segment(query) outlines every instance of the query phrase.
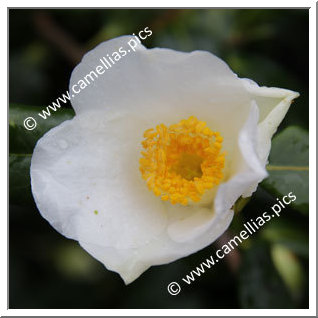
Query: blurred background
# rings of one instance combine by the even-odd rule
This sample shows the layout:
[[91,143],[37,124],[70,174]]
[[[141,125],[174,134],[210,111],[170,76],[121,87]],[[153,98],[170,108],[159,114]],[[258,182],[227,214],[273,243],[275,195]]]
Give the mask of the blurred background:
[[[160,10],[156,9],[44,10],[9,9],[9,157],[9,308],[247,308],[308,308],[308,118],[308,47],[308,10],[266,9],[192,9]],[[207,50],[224,59],[239,76],[253,79],[261,85],[286,88],[300,92],[300,97],[293,103],[274,140],[270,160],[270,165],[283,166],[301,166],[301,170],[269,170],[270,176],[261,185],[250,201],[238,204],[237,211],[246,203],[244,210],[237,213],[229,229],[218,241],[199,252],[167,265],[153,267],[129,286],[125,286],[118,274],[109,271],[79,247],[77,243],[61,236],[40,216],[31,196],[29,170],[31,156],[35,143],[46,131],[74,115],[69,104],[65,106],[33,132],[23,128],[23,119],[40,111],[67,90],[71,72],[83,54],[101,42],[121,35],[136,33],[148,26],[154,33],[142,43],[148,47],[165,47],[182,51]],[[190,285],[182,283],[183,291],[177,296],[169,295],[165,287],[172,281],[178,281],[207,258],[219,247],[243,229],[243,223],[269,210],[277,199],[292,191],[297,196],[297,200],[281,212],[281,217],[272,220],[215,266]]]

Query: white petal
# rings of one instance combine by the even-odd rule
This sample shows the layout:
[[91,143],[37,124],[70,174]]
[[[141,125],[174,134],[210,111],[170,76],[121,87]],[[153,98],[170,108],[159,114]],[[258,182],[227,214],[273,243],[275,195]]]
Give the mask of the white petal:
[[[271,147],[271,140],[281,122],[285,116],[293,100],[299,96],[299,93],[284,89],[276,88],[260,87],[254,82],[248,79],[241,79],[247,90],[251,94],[251,98],[257,103],[259,109],[260,115],[257,132],[257,153],[261,163],[265,166],[267,163]],[[244,196],[248,197],[257,189],[257,182],[251,188],[244,193]]]
[[31,168],[32,190],[39,209],[44,217],[60,232],[70,238],[117,248],[130,248],[144,244],[164,230],[166,223],[166,210],[163,202],[154,196],[147,188],[139,172],[140,143],[143,130],[135,129],[144,125],[143,121],[124,114],[105,114],[90,112],[66,122],[52,130],[40,139],[34,151]]
[[285,89],[264,87],[259,87],[254,81],[243,79],[247,91],[251,94],[251,98],[256,101],[259,108],[260,114],[258,129],[258,153],[261,160],[266,165],[271,145],[271,139],[287,112],[293,100],[299,96],[299,93]]
[[215,198],[215,210],[219,213],[232,207],[238,198],[246,192],[255,184],[257,184],[267,176],[267,173],[264,166],[260,160],[257,151],[257,126],[259,119],[259,111],[255,101],[251,106],[250,114],[242,130],[239,135],[238,142],[240,154],[235,158],[232,159],[235,164],[236,173],[233,173],[233,177],[227,182],[220,185],[218,192]]
[[[137,249],[115,249],[110,247],[106,247],[80,242],[81,246],[92,255],[101,262],[109,269],[113,271],[118,272],[127,285],[132,282],[151,266],[165,264],[189,255],[205,247],[215,240],[224,232],[231,222],[233,215],[232,211],[228,213],[225,213],[218,218],[213,227],[210,224],[209,231],[205,230],[203,234],[194,238],[185,242],[178,242],[174,240],[165,232],[163,233],[150,243]],[[183,207],[176,207],[177,210]],[[194,230],[189,228],[188,230],[192,231]],[[207,215],[210,211],[206,211]],[[196,224],[194,223],[194,229]]]
[[[72,99],[72,104],[77,114],[94,109],[104,109],[114,108],[132,109],[136,111],[165,111],[174,109],[193,114],[194,108],[207,108],[204,114],[211,114],[215,110],[214,117],[219,119],[219,113],[229,113],[243,105],[249,98],[241,82],[224,62],[212,54],[204,51],[196,51],[189,53],[180,52],[168,49],[157,48],[153,49],[146,49],[140,44],[136,52],[130,52],[104,73]],[[73,71],[70,82],[70,89],[100,64],[100,59],[108,53],[118,51],[121,46],[127,49],[127,42],[134,37],[124,36],[102,43],[83,57],[82,61]],[[228,93],[231,88],[231,94]]]

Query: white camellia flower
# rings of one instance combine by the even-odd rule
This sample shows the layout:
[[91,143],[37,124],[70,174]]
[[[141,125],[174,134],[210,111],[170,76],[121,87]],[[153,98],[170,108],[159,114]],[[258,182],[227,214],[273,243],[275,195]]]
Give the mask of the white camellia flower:
[[[110,270],[118,272],[128,285],[151,266],[168,263],[200,250],[215,241],[228,227],[233,217],[233,205],[241,196],[248,197],[256,190],[257,186],[267,175],[265,168],[271,145],[271,139],[297,93],[286,89],[261,87],[251,80],[238,78],[224,62],[209,52],[199,51],[187,53],[161,48],[147,49],[139,43],[134,52],[127,53],[88,86],[71,99],[77,116],[50,130],[39,140],[34,150],[31,166],[32,191],[38,208],[43,217],[58,231],[67,237],[78,241],[81,246]],[[80,63],[73,71],[70,82],[70,91],[82,83],[82,79],[99,65],[102,57],[124,48],[128,51],[127,43],[132,37],[124,36],[103,43],[85,55]]]

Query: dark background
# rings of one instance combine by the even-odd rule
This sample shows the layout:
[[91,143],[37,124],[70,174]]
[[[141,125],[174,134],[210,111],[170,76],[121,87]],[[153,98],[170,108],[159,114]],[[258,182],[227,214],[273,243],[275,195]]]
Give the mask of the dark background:
[[[279,219],[273,220],[238,248],[189,286],[182,284],[183,290],[178,296],[170,296],[165,288],[172,281],[178,281],[213,253],[215,249],[240,231],[244,222],[261,214],[275,203],[275,194],[264,185],[259,188],[243,211],[237,214],[229,230],[215,243],[201,251],[171,264],[153,267],[129,286],[125,286],[118,274],[109,271],[79,247],[77,243],[61,236],[38,213],[30,193],[28,168],[19,170],[10,161],[9,262],[9,308],[308,308],[308,208],[286,208]],[[210,51],[226,61],[238,76],[253,79],[261,85],[286,88],[300,92],[300,96],[291,107],[279,130],[296,125],[308,131],[308,47],[308,10],[264,9],[202,9],[154,10],[150,9],[50,10],[26,10],[10,9],[9,14],[9,82],[10,120],[16,104],[20,104],[19,114],[27,117],[32,106],[38,106],[40,111],[67,90],[71,72],[84,53],[93,48],[102,41],[125,34],[136,33],[147,26],[154,32],[143,44],[148,47],[165,47],[183,51],[202,50]],[[24,154],[29,138],[39,138],[17,127],[12,118],[9,132],[11,153]]]

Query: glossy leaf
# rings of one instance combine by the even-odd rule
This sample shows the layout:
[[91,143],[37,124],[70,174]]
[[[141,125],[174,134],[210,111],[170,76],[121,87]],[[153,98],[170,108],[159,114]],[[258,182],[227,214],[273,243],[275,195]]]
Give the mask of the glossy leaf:
[[[23,105],[11,104],[9,108],[9,146],[10,144],[9,152],[22,154],[23,153],[27,154],[31,154],[38,139],[42,137],[47,131],[64,121],[70,119],[74,116],[74,111],[70,109],[64,108],[60,108],[55,112],[51,110],[51,116],[46,119],[41,118],[38,114],[45,108],[43,107],[29,106]],[[33,130],[27,130],[24,126],[24,120],[28,117],[33,117],[37,122],[37,127]]]
[[[30,181],[30,168],[31,158],[36,142],[40,138],[49,130],[64,121],[73,117],[74,113],[71,109],[60,109],[45,120],[38,116],[38,114],[43,108],[32,106],[10,105],[9,112],[9,142],[10,146],[9,151],[9,195],[11,204],[32,204],[33,201],[31,192]],[[26,117],[32,117],[39,121],[34,130],[30,131],[25,128],[23,124]]]
[[267,168],[269,175],[262,184],[263,187],[274,195],[281,198],[291,192],[298,198],[292,204],[293,207],[304,213],[308,213],[309,187],[309,145],[308,132],[298,127],[292,126],[294,127],[289,127],[275,137],[272,142],[272,147]]

